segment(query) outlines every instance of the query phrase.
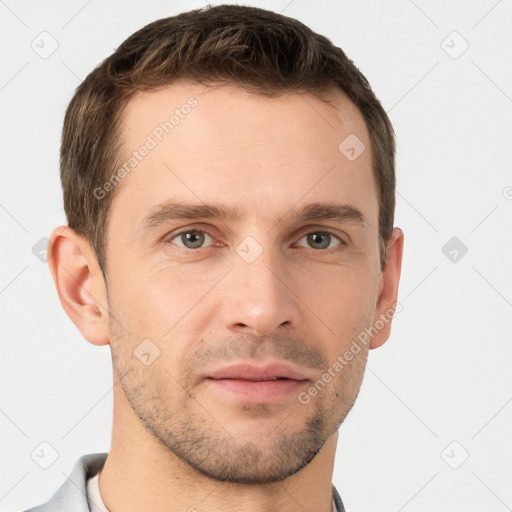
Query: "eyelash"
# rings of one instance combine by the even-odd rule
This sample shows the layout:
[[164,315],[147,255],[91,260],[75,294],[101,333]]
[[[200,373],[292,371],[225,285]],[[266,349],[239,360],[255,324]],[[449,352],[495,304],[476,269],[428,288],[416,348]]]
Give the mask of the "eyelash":
[[[327,234],[334,238],[334,239],[340,243],[337,246],[325,249],[314,249],[310,247],[310,249],[321,252],[324,252],[338,248],[346,245],[346,242],[339,236],[330,231],[318,229],[319,230],[314,230],[305,232],[300,236],[299,240],[301,240],[309,235],[314,234]],[[194,228],[188,228],[172,234],[165,239],[164,242],[172,244],[172,240],[176,238],[185,233],[192,233],[192,232],[205,234],[209,236],[214,240],[215,238],[211,233],[204,229]],[[184,252],[196,252],[201,249],[206,249],[209,247],[200,247],[193,249],[180,245],[177,246]]]

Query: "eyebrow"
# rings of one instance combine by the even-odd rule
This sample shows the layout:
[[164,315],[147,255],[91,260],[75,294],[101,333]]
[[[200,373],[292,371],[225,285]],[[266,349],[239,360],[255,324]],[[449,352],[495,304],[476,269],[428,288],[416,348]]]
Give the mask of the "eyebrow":
[[[145,227],[149,229],[156,227],[170,220],[184,220],[213,219],[235,221],[241,221],[247,218],[247,214],[242,212],[239,208],[231,208],[221,204],[199,204],[168,201],[155,208],[142,222]],[[362,226],[366,226],[366,220],[362,212],[353,206],[334,203],[324,203],[314,202],[294,210],[290,210],[286,215],[291,213],[296,221],[333,220],[344,223],[349,222],[354,222]]]

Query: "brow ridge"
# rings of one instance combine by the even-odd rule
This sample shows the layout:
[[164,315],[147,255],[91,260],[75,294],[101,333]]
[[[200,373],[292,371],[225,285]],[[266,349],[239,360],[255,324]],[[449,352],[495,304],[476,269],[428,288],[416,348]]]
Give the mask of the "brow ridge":
[[[221,204],[191,203],[168,201],[156,207],[143,221],[146,227],[151,228],[171,220],[183,220],[215,219],[233,221],[243,221],[249,216],[238,207],[234,208]],[[334,203],[328,203],[314,202],[289,211],[285,217],[291,217],[296,221],[333,220],[341,222],[354,222],[361,225],[366,225],[366,220],[362,212],[353,206]]]

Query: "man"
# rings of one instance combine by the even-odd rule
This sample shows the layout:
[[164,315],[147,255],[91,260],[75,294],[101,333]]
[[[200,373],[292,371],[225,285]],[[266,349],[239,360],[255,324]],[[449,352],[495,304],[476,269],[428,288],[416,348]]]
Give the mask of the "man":
[[61,154],[61,175],[68,226],[56,227],[51,237],[49,262],[63,308],[90,344],[111,346],[114,378],[114,418],[110,453],[82,456],[69,479],[46,504],[31,510],[188,511],[343,511],[342,501],[331,483],[338,430],[357,397],[369,351],[387,341],[397,302],[404,234],[394,227],[394,137],[390,121],[362,75],[340,49],[295,20],[260,9],[237,6],[219,6],[156,21],[131,36],[80,84],[65,117]]

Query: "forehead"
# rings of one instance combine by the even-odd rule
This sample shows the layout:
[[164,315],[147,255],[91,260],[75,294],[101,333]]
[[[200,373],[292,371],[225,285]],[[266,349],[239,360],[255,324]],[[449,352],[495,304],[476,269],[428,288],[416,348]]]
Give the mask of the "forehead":
[[296,142],[296,151],[298,155],[314,146],[319,150],[327,150],[327,155],[337,158],[340,135],[354,133],[362,140],[369,139],[365,123],[359,111],[342,91],[331,90],[328,104],[310,93],[285,93],[273,98],[249,93],[234,85],[196,85],[186,82],[178,82],[160,89],[137,93],[131,97],[123,111],[124,141],[130,150],[139,143],[141,135],[149,135],[158,143],[177,153],[196,150],[199,142],[202,148],[228,151],[242,145],[248,145],[253,148],[271,143]]
[[[332,202],[337,199],[359,204],[374,218],[377,211],[377,198],[371,163],[371,149],[367,128],[360,112],[341,91],[331,93],[332,107],[309,93],[288,93],[272,98],[251,94],[235,86],[203,86],[187,83],[177,83],[160,89],[135,94],[128,102],[123,113],[121,165],[125,164],[126,172],[116,192],[112,214],[126,209],[134,223],[156,205],[175,199],[189,202],[220,203],[252,212],[261,219],[265,218],[269,221],[301,202]],[[361,154],[355,159],[344,153],[348,143],[349,149]]]

